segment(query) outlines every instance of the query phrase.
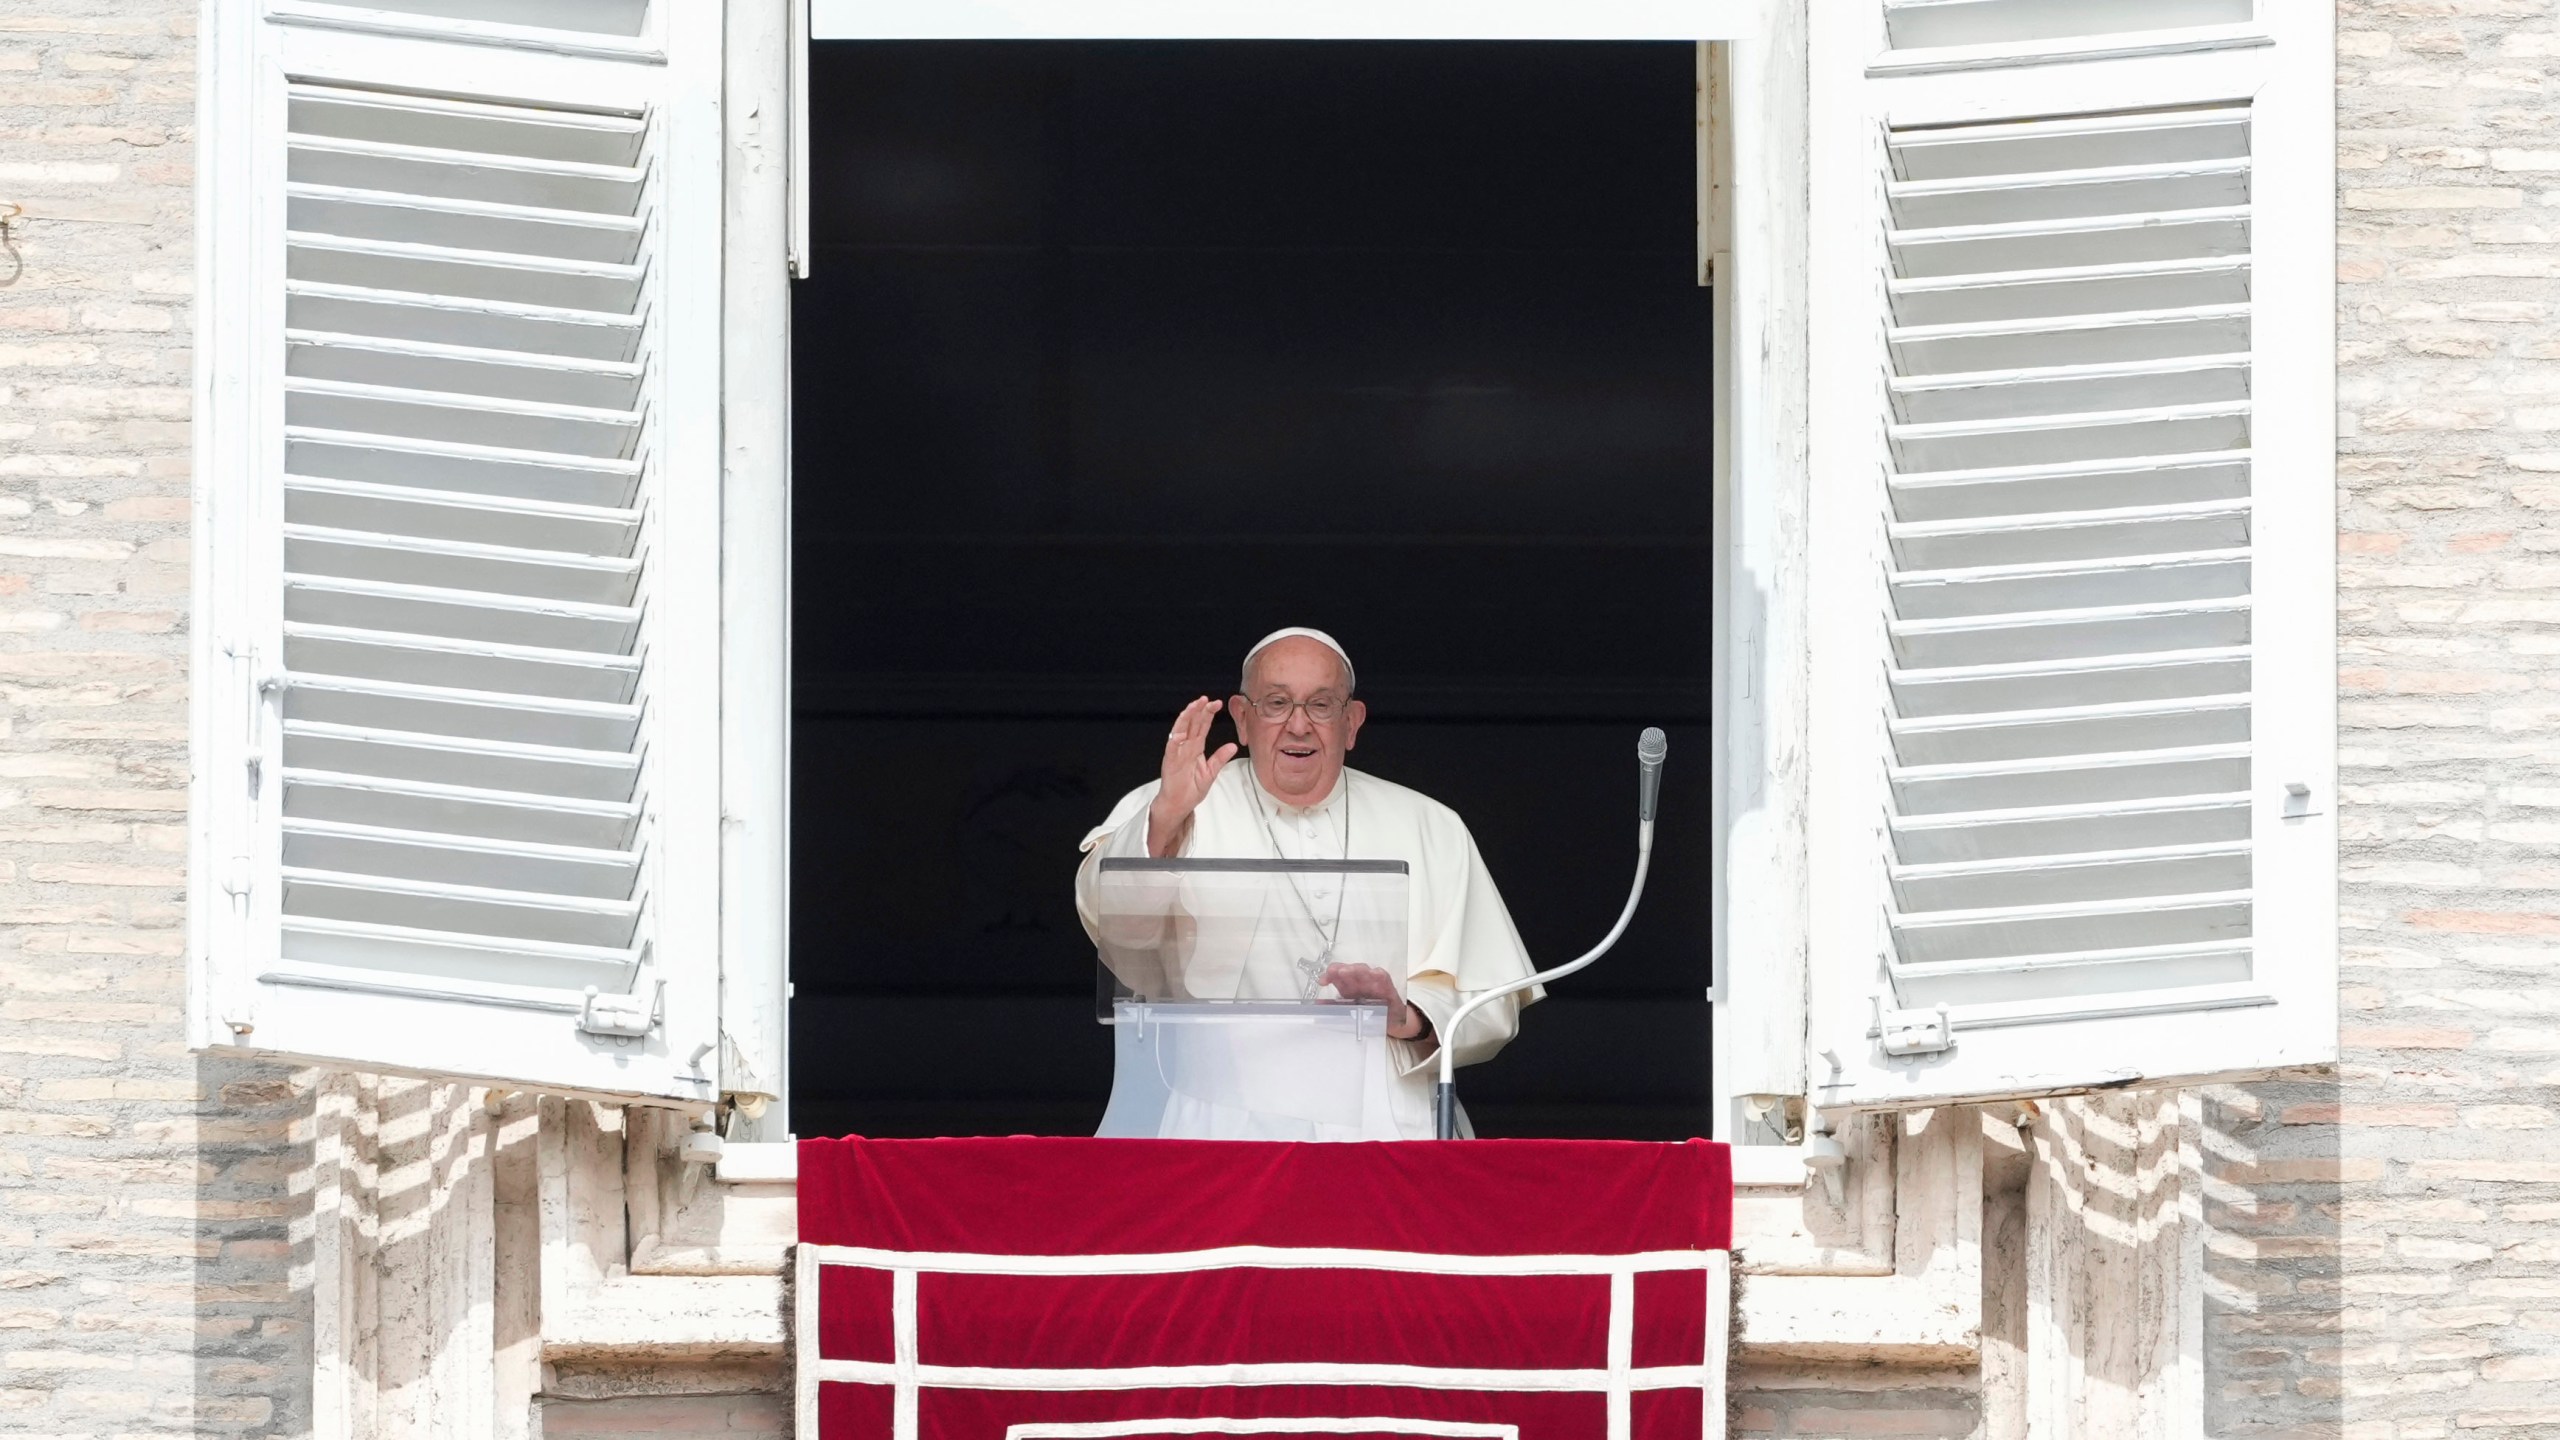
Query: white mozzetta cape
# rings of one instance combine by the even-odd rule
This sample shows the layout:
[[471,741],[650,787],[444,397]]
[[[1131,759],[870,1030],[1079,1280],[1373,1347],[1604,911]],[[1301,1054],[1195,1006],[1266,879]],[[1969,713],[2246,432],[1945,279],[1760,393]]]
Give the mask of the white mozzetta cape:
[[[1179,854],[1188,858],[1397,859],[1409,865],[1406,985],[1407,1000],[1430,1017],[1433,1037],[1447,1036],[1449,1019],[1463,999],[1533,973],[1532,965],[1469,831],[1453,809],[1410,789],[1349,768],[1322,803],[1302,809],[1281,803],[1262,791],[1247,759],[1226,766],[1197,810]],[[1077,880],[1078,912],[1089,934],[1099,934],[1096,888],[1099,857],[1147,855],[1148,810],[1160,787],[1152,781],[1127,794],[1085,839]],[[1394,1073],[1387,1097],[1394,1135],[1423,1139],[1431,1134],[1430,1091],[1438,1056],[1435,1042],[1390,1041]],[[1468,1018],[1454,1057],[1460,1066],[1488,1060],[1517,1033],[1519,1007],[1543,994],[1536,988],[1481,1007]],[[1373,1123],[1363,1135],[1276,1133],[1263,1128],[1229,1129],[1234,1138],[1392,1138]],[[1347,858],[1343,841],[1346,801],[1350,834]]]

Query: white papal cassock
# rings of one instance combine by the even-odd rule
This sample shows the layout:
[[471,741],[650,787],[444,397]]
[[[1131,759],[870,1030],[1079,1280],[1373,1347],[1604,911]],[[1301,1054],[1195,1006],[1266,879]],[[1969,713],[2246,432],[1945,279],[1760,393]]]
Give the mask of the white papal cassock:
[[[1411,789],[1347,768],[1325,799],[1313,807],[1292,807],[1263,791],[1246,759],[1227,764],[1193,815],[1179,855],[1192,858],[1405,861],[1408,866],[1405,995],[1431,1022],[1431,1037],[1444,1037],[1461,1000],[1531,974],[1534,969],[1467,827],[1452,809]],[[1430,1093],[1439,1061],[1436,1039],[1387,1042],[1363,1120],[1356,1126],[1244,1109],[1177,1092],[1168,1099],[1159,1133],[1167,1137],[1332,1140],[1430,1138],[1434,1131]],[[1149,810],[1160,786],[1153,781],[1124,796],[1104,823],[1086,835],[1077,880],[1078,908],[1087,932],[1100,940],[1097,865],[1102,857],[1147,857]],[[1537,988],[1481,1006],[1467,1019],[1454,1059],[1462,1067],[1492,1057],[1517,1033],[1519,1007],[1543,994]]]

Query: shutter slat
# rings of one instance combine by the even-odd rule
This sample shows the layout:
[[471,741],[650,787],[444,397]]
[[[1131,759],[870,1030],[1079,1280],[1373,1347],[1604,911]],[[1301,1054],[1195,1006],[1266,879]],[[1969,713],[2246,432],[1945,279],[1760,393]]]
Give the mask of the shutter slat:
[[[2056,999],[2003,1002],[1970,1007],[1951,1027],[1960,1032],[1997,1032],[2014,1028],[2127,1019],[2151,1020],[2166,1024],[2181,1023],[2174,1017],[2204,1018],[2204,1012],[2236,1012],[2220,1019],[2253,1019],[2280,1003],[2276,988],[2253,979],[2244,983],[2154,987],[2125,985],[2108,992]],[[2025,1088],[2032,1094],[2074,1093],[2091,1087],[2087,1083],[2055,1085],[2050,1075]],[[2112,1088],[2146,1076],[2138,1065],[2105,1075],[2105,1084]]]
[[1896,866],[1890,872],[1891,889],[1905,916],[1951,911],[2078,903],[2245,889],[2249,882],[2249,850],[2245,838],[2236,842],[2188,844],[2081,853]]
[[2226,892],[2044,904],[2026,904],[1895,916],[1891,937],[1897,956],[1908,966],[1952,960],[1983,960],[2067,951],[2246,940],[2250,935],[2250,893],[2243,888]]
[[287,563],[296,574],[357,578],[459,591],[483,591],[535,600],[571,601],[594,605],[629,605],[636,594],[642,561],[621,555],[595,555],[290,525],[285,527]]
[[288,103],[288,145],[313,137],[374,141],[441,150],[445,153],[511,157],[628,168],[642,156],[648,123],[637,114],[613,114],[484,102],[462,98],[304,83],[293,86]]
[[626,703],[635,697],[640,668],[638,657],[538,647],[450,641],[431,637],[338,626],[291,624],[284,627],[286,667],[296,673],[404,682],[446,689],[484,691],[611,703]]
[[1968,324],[2244,304],[2249,296],[2250,266],[2246,260],[2216,254],[2188,260],[2066,266],[2047,269],[1889,279],[1886,286],[1893,325],[1906,327]]
[[576,1014],[577,1004],[568,997],[587,984],[619,993],[629,990],[644,957],[638,947],[592,947],[444,933],[378,924],[298,917],[287,919],[282,930],[282,962],[260,973],[261,981],[326,989],[355,989],[427,999],[458,999]]
[[2227,745],[2180,751],[2156,751],[2076,757],[2064,763],[2046,759],[1965,763],[1923,767],[1891,767],[1887,784],[1897,816],[1926,816],[2050,806],[2117,803],[2175,796],[2198,796],[2247,790],[2251,758],[2247,746]]
[[581,551],[604,557],[628,557],[635,547],[643,516],[632,510],[312,478],[288,477],[285,491],[287,523],[313,529],[364,532],[542,551]]
[[2058,365],[2104,364],[2187,356],[2245,352],[2250,345],[2249,311],[2242,305],[2209,305],[2149,311],[1960,325],[1893,327],[1886,334],[1898,375],[1913,376]]
[[2142,361],[1935,374],[1892,381],[1889,391],[1896,417],[1909,424],[2139,410],[2246,400],[2249,362],[2246,354],[2163,358]]
[[618,508],[631,505],[642,473],[637,459],[569,457],[462,442],[446,442],[289,427],[286,434],[286,472],[290,476],[432,489]]
[[2250,675],[2250,652],[2242,646],[2217,649],[2072,661],[2036,661],[2019,664],[1944,667],[1932,670],[1889,669],[1887,683],[1895,714],[1907,719],[2014,711],[2052,710],[2075,704],[2100,704],[2245,693]]
[[2033,466],[1991,467],[1982,470],[1888,476],[1887,497],[1894,519],[1916,522],[2107,509],[2138,503],[2169,504],[2248,497],[2247,452],[2234,451],[2200,455],[2138,457],[2125,460]]
[[1895,661],[1910,670],[2022,663],[2240,646],[2250,640],[2250,610],[2245,598],[2218,601],[2127,605],[2055,612],[1981,615],[1890,622],[1887,632]]
[[1890,47],[1897,50],[1979,45],[2012,45],[2150,30],[2245,23],[2251,18],[2251,0],[1886,0],[1884,11]]
[[1890,600],[1898,618],[1922,620],[2149,605],[2165,602],[2246,597],[2249,580],[2249,552],[2241,549],[2192,554],[2107,556],[2069,561],[1986,566],[1953,570],[1900,570],[1891,581]]
[[627,750],[636,742],[641,726],[642,705],[572,701],[531,695],[441,689],[437,687],[287,672],[286,719],[415,733],[507,741],[582,750]]
[[408,341],[506,353],[542,356],[564,363],[582,360],[625,362],[637,355],[642,326],[640,317],[545,306],[403,293],[359,286],[300,282],[288,285],[286,319],[291,328],[323,333],[370,337],[380,342]]
[[313,769],[367,777],[620,804],[634,800],[640,773],[640,756],[626,751],[591,750],[317,721],[291,721],[284,729],[296,760]]
[[646,46],[652,0],[267,0],[269,17],[282,23],[336,27],[350,30],[566,49],[574,53],[651,55]]
[[2250,506],[2243,500],[2124,507],[2100,512],[2027,513],[1959,520],[1898,523],[1888,526],[1888,539],[1895,561],[1912,570],[1946,570],[2096,557],[2230,549],[2248,544]]
[[286,186],[288,226],[297,233],[326,233],[340,240],[378,240],[460,252],[502,253],[510,256],[624,266],[634,262],[643,236],[640,217],[426,197],[333,186],[294,184]]
[[1886,431],[1898,465],[1906,474],[2114,460],[2148,455],[2247,448],[2250,439],[2249,406],[2244,400],[2131,410],[1892,425]]
[[2248,696],[2244,693],[2199,700],[2150,701],[2108,705],[2086,705],[2046,711],[1973,713],[1939,719],[1895,720],[1889,723],[1889,741],[1895,761],[1906,766],[1919,766],[2204,746],[2248,740]]
[[470,201],[540,210],[635,216],[646,177],[635,165],[586,163],[446,150],[411,144],[307,136],[298,138],[287,153],[288,182],[327,189],[400,194],[446,200]]
[[[2050,1001],[2083,999],[2120,1002],[2127,993],[2168,997],[2142,1008],[2154,1014],[2267,1001],[2264,987],[2251,983],[2254,956],[2249,945],[2207,941],[2084,952],[2006,957],[1982,962],[1950,961],[1892,968],[1901,997],[1918,1009],[1942,1003],[1965,1005],[1968,1029],[2086,1013],[2082,1006],[2056,1007]],[[1982,980],[1994,977],[2015,997],[2005,1002],[1975,1002]]]
[[2116,167],[2086,171],[1976,177],[1888,184],[1886,195],[1894,230],[1904,232],[1959,226],[2010,225],[2094,217],[2220,210],[2245,205],[2249,194],[2246,158]]
[[[2167,59],[2255,49],[2268,43],[2261,25],[2246,19],[2239,22],[2162,28],[2117,28],[2028,40],[2004,39],[1975,44],[1892,48],[1864,69],[1873,78],[1914,77],[1960,72],[1990,73],[2030,71],[2042,65],[2145,58]],[[2058,8],[2071,8],[2078,0],[2052,0]],[[2045,0],[2024,0],[2033,5]]]
[[515,888],[609,900],[630,900],[641,870],[636,856],[625,852],[393,830],[374,826],[302,820],[285,825],[285,864],[306,870],[439,882],[485,889]]
[[2110,800],[2102,803],[1895,817],[1891,830],[1892,852],[1898,862],[1915,865],[2141,849],[2159,846],[2248,840],[2250,832],[2247,794]]
[[296,377],[360,385],[628,413],[636,405],[644,372],[634,362],[591,360],[296,329],[287,332],[287,373]]
[[583,650],[606,655],[633,654],[641,618],[637,607],[587,604],[362,579],[289,573],[285,578],[285,621],[456,639]]
[[453,396],[401,387],[291,378],[284,387],[288,422],[297,426],[366,432],[390,437],[464,444],[475,443],[575,457],[611,459],[631,456],[644,418],[636,412],[485,396]]
[[2195,256],[2239,256],[2249,249],[2250,212],[2244,206],[2201,209],[2186,213],[1941,227],[1897,232],[1891,236],[1897,276],[1907,279],[1938,278],[1999,272],[2026,273],[2047,269],[2133,266]]
[[605,948],[627,945],[635,932],[641,907],[638,900],[612,900],[487,889],[377,875],[357,875],[305,870],[289,865],[284,868],[285,903],[294,914],[315,919],[356,920],[423,930]]
[[2247,106],[2200,106],[2129,113],[2080,115],[1908,129],[1892,132],[1887,141],[1887,159],[1896,180],[1915,181],[2086,170],[2115,166],[2247,158],[2249,151]]
[[289,280],[626,315],[638,305],[645,272],[640,264],[553,258],[294,231],[287,236],[286,274]]
[[285,773],[287,787],[285,817],[592,849],[628,848],[635,837],[641,802],[607,802],[420,782],[404,782],[363,775],[288,768]]

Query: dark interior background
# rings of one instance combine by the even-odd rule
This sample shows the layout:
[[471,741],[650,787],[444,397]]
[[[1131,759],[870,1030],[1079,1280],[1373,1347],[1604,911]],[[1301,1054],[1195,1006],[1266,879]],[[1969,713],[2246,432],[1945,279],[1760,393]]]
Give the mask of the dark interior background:
[[1353,763],[1441,798],[1468,819],[1534,956],[1547,965],[1581,952],[1615,917],[1630,873],[1636,729],[1659,722],[1674,739],[1651,895],[1621,949],[1528,1014],[1521,1040],[1461,1083],[1481,1134],[1669,1138],[1705,1133],[1708,1019],[1709,295],[1694,282],[1693,53],[1689,45],[1359,44],[827,44],[813,55],[815,274],[795,289],[793,1128],[804,1134],[1090,1133],[1110,1089],[1109,1033],[1092,1020],[1092,953],[1071,907],[1077,841],[1126,790],[1152,778],[1166,720],[1193,695],[1230,693],[1243,648],[1283,624],[1327,627],[1355,656],[1372,716]]

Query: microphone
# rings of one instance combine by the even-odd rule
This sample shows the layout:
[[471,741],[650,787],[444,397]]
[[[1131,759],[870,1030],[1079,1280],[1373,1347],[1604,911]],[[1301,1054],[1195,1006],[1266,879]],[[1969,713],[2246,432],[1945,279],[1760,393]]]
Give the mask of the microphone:
[[1590,965],[1613,947],[1626,930],[1641,900],[1649,870],[1661,767],[1667,752],[1667,736],[1658,726],[1643,730],[1637,750],[1641,776],[1640,811],[1636,867],[1632,888],[1614,926],[1594,948],[1574,960],[1474,995],[1460,1004],[1442,1029],[1438,1058],[1438,1079],[1434,1092],[1436,1138],[1447,1140],[1456,1138],[1456,1102],[1454,1090],[1455,1039],[1465,1021],[1481,1006],[1527,988],[1566,977]]
[[1667,751],[1667,737],[1660,727],[1648,727],[1641,734],[1637,750],[1640,772],[1640,822],[1651,825],[1656,816],[1661,770]]

